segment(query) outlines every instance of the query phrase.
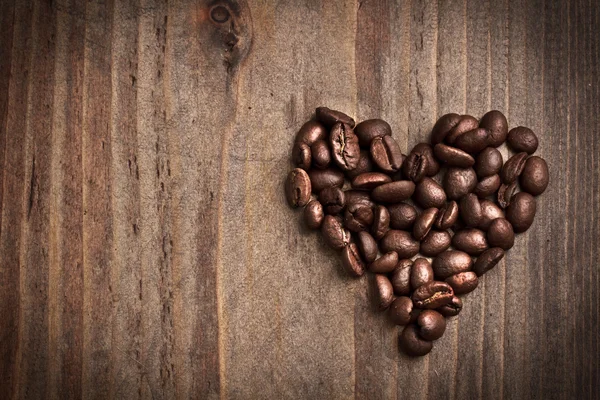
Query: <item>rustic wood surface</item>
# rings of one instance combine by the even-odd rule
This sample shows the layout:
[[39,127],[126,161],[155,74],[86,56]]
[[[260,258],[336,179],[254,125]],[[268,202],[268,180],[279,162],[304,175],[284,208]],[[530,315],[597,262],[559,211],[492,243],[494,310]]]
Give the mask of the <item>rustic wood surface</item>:
[[[446,399],[598,399],[600,390],[599,333],[600,4],[596,1],[352,0],[319,1],[182,0],[0,1],[0,399],[83,398],[153,399],[190,398],[273,399]],[[388,120],[404,150],[425,139],[438,115],[450,112],[481,114],[492,108],[505,112],[511,126],[531,126],[541,139],[538,153],[550,162],[551,185],[539,200],[536,222],[501,262],[465,300],[465,307],[427,357],[412,360],[397,352],[397,331],[370,305],[368,276],[356,281],[345,276],[334,251],[325,247],[317,235],[299,226],[300,214],[287,206],[282,190],[294,134],[319,104],[341,109],[359,119],[379,117]],[[227,23],[211,21],[209,10],[218,3],[231,13]]]

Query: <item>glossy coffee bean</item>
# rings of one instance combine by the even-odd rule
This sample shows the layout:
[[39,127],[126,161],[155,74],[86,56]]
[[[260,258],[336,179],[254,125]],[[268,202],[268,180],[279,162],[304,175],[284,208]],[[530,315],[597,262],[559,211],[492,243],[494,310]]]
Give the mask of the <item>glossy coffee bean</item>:
[[373,222],[371,231],[373,236],[379,241],[389,230],[390,215],[386,207],[379,205],[374,208]]
[[499,111],[493,110],[487,113],[482,117],[480,121],[479,126],[486,129],[490,132],[490,146],[497,147],[506,141],[508,133],[508,125],[506,117]]
[[442,337],[446,328],[446,321],[443,315],[434,310],[429,309],[421,312],[416,321],[418,328],[418,335],[423,339],[431,341],[436,340]]
[[340,220],[333,216],[326,215],[321,226],[321,232],[323,236],[324,241],[332,248],[336,250],[342,250],[350,241],[350,232],[344,228]]
[[428,208],[421,213],[417,218],[413,227],[413,237],[417,240],[421,241],[429,232],[433,226],[437,218],[439,210],[436,208]]
[[411,230],[417,217],[417,211],[413,206],[406,203],[402,203],[393,204],[387,207],[390,215],[390,226],[392,229],[407,230]]
[[305,222],[307,227],[311,229],[319,229],[323,221],[325,215],[324,212],[323,207],[319,201],[315,200],[311,200],[306,206],[303,213]]
[[312,189],[315,193],[319,193],[324,189],[331,186],[342,187],[344,183],[344,174],[337,169],[329,168],[324,170],[318,169],[312,169],[308,171],[308,175],[310,179],[312,185]]
[[370,149],[370,153],[373,161],[378,168],[385,172],[390,173],[398,171],[401,167],[403,162],[403,157],[399,146],[395,140],[390,136],[376,137],[371,142]]
[[372,223],[374,218],[373,210],[371,206],[360,202],[355,203],[347,204],[346,209],[344,215],[344,225],[350,230],[354,232],[362,232],[360,231],[368,230]]
[[434,153],[432,148],[429,144],[425,143],[418,143],[412,150],[411,152],[420,154],[426,159],[426,163],[425,176],[431,177],[435,175],[439,172],[440,168],[440,164],[439,163],[434,156]]
[[352,276],[358,277],[363,275],[366,268],[365,264],[360,255],[357,245],[352,242],[343,248],[342,253],[342,264],[347,272]]
[[412,152],[408,156],[404,161],[402,165],[402,173],[405,178],[417,183],[421,181],[426,175],[426,172],[428,167],[427,162],[427,158],[420,153]]
[[398,262],[398,256],[396,252],[392,251],[384,254],[371,263],[370,263],[368,267],[369,271],[375,273],[379,273],[386,274],[392,272],[395,268]]
[[387,276],[380,274],[376,274],[375,278],[376,296],[376,302],[380,310],[384,310],[388,308],[391,304],[394,299],[393,287],[391,283]]
[[470,256],[464,252],[456,250],[449,250],[440,254],[433,260],[432,265],[436,279],[445,279],[453,275],[463,272],[469,271],[473,262]]
[[498,203],[500,207],[504,208],[508,207],[517,187],[517,183],[516,181],[510,184],[502,184],[498,190],[497,197]]
[[359,139],[360,146],[365,147],[369,147],[373,139],[377,137],[390,136],[392,133],[390,125],[385,121],[381,119],[368,119],[370,120],[365,120],[356,125],[354,130]]
[[461,218],[464,223],[466,227],[477,227],[482,219],[482,211],[480,203],[478,198],[474,193],[469,193],[463,197],[460,201],[459,207]]
[[323,169],[327,168],[330,164],[331,160],[331,154],[329,148],[329,146],[325,140],[319,140],[312,144],[311,148],[312,163],[316,168]]
[[448,199],[456,200],[473,191],[477,183],[477,177],[475,171],[471,168],[460,168],[450,167],[446,172],[443,182],[443,187],[447,195]]
[[327,213],[333,215],[337,214],[343,210],[345,206],[346,202],[344,191],[343,191],[338,187],[330,187],[322,190],[319,194],[319,200]]
[[410,323],[415,321],[419,313],[414,309],[412,301],[409,297],[405,296],[400,296],[393,301],[388,310],[388,314],[390,319],[394,324],[399,325],[406,325]]
[[415,289],[411,297],[413,303],[416,308],[425,309],[434,309],[450,302],[454,294],[451,286],[444,282],[436,281],[431,281]]
[[311,151],[311,147],[301,142],[295,142],[292,152],[292,159],[296,167],[306,170],[310,168],[312,160]]
[[368,172],[373,172],[374,168],[369,152],[365,150],[360,151],[359,159],[358,163],[355,169],[349,171],[345,171],[346,176],[350,179],[353,179],[360,174]]
[[445,138],[445,142],[449,144],[454,144],[458,137],[459,137],[466,132],[470,131],[477,128],[479,123],[477,119],[472,116],[468,115],[462,115],[459,122],[448,134]]
[[526,160],[528,156],[526,152],[522,152],[514,155],[506,161],[500,173],[501,178],[503,183],[509,184],[517,180],[517,179],[522,172],[524,168]]
[[364,191],[350,190],[346,190],[345,193],[347,208],[354,204],[367,206],[373,208],[375,207],[375,203],[371,199],[368,193]]
[[419,252],[420,243],[413,238],[411,234],[405,231],[397,230],[390,230],[383,237],[380,243],[380,248],[382,252],[396,251],[401,259],[413,257]]
[[441,314],[446,317],[450,317],[458,315],[462,309],[463,305],[462,300],[455,295],[454,295],[449,303],[435,309]]
[[339,111],[330,109],[326,107],[318,107],[316,110],[316,119],[324,125],[329,128],[333,127],[336,123],[340,122],[349,125],[352,129],[355,125],[355,121],[350,117],[344,113]]
[[452,244],[457,250],[461,250],[470,255],[479,255],[489,247],[487,242],[486,233],[481,230],[473,228],[468,228],[457,231],[452,238]]
[[452,227],[456,222],[458,218],[459,214],[459,207],[456,201],[452,201],[443,205],[440,209],[435,225],[436,228],[442,230],[446,230]]
[[494,247],[499,247],[505,250],[512,248],[514,244],[514,231],[512,226],[509,221],[503,218],[498,218],[493,220],[487,232],[487,239],[489,246]]
[[426,177],[416,185],[413,198],[417,204],[423,208],[429,208],[433,207],[440,208],[445,204],[447,197],[445,192],[441,185],[440,185],[434,180],[428,177]]
[[533,154],[537,150],[538,146],[538,138],[531,129],[524,127],[520,126],[510,130],[508,134],[507,141],[508,146],[515,152],[525,152],[529,154]]
[[453,113],[443,115],[443,116],[438,119],[433,128],[431,134],[431,142],[433,146],[444,141],[445,138],[455,126],[459,123],[461,119],[460,115]]
[[477,276],[481,276],[494,267],[498,264],[500,260],[504,257],[505,253],[501,248],[495,247],[487,250],[480,255],[475,262],[473,268],[473,272],[475,272]]
[[449,284],[453,288],[455,295],[460,295],[468,293],[476,289],[478,285],[478,277],[474,272],[468,271],[451,276],[444,281]]
[[300,142],[310,146],[314,143],[319,140],[325,140],[328,138],[329,132],[324,125],[316,121],[309,121],[302,125],[296,136],[295,142]]
[[288,174],[285,185],[285,192],[289,205],[293,207],[300,207],[306,205],[310,199],[311,189],[311,181],[307,173],[302,169],[296,168]]
[[433,346],[433,342],[425,340],[420,337],[417,332],[417,328],[414,324],[406,325],[399,337],[399,345],[403,352],[409,356],[414,357],[418,357],[423,356],[427,354],[432,350]]
[[491,138],[489,131],[483,128],[477,128],[472,130],[468,131],[457,137],[454,142],[454,146],[468,153],[472,154],[476,154],[478,153],[490,145]]
[[536,212],[536,202],[534,197],[528,193],[524,192],[520,192],[513,196],[510,204],[506,210],[506,218],[512,225],[515,233],[520,233],[526,231],[533,223]]
[[485,199],[481,199],[480,203],[482,211],[482,218],[479,224],[478,228],[482,230],[487,231],[493,220],[497,218],[504,218],[505,215],[501,208],[493,202],[489,200]]
[[537,156],[533,156],[528,158],[519,179],[520,185],[522,190],[534,196],[542,194],[547,188],[549,181],[549,171],[545,160]]
[[362,231],[357,234],[357,244],[363,259],[367,263],[372,263],[376,259],[378,252],[378,248],[377,243],[373,237],[366,231]]
[[448,166],[452,166],[456,167],[465,168],[472,167],[475,163],[475,159],[471,155],[464,151],[458,148],[439,143],[434,148],[434,153],[437,158]]
[[479,181],[473,191],[479,198],[484,198],[493,195],[499,188],[501,184],[501,180],[499,175],[495,174],[484,178]]
[[425,238],[421,241],[420,248],[420,253],[428,257],[434,257],[446,250],[450,247],[451,243],[451,235],[446,231],[441,231],[431,230]]
[[355,169],[358,164],[360,156],[360,148],[358,143],[358,139],[349,125],[340,123],[336,123],[331,130],[329,142],[332,158],[338,167],[345,171]]
[[413,290],[421,286],[434,280],[434,275],[433,270],[431,264],[427,259],[423,258],[417,258],[413,263],[411,271],[411,277],[410,279],[411,287]]
[[477,175],[480,179],[483,178],[494,175],[499,173],[503,165],[503,159],[502,155],[496,148],[492,147],[487,147],[480,152],[477,156],[474,169],[475,169]]
[[415,190],[415,184],[411,181],[405,180],[383,184],[378,186],[371,192],[371,196],[374,201],[382,203],[397,203],[403,200],[409,199],[413,194]]
[[410,280],[413,262],[412,260],[408,259],[403,259],[399,261],[391,275],[391,280],[394,291],[397,295],[409,295],[411,291]]
[[369,173],[364,173],[357,176],[353,179],[351,184],[354,189],[361,190],[371,190],[383,184],[392,182],[392,179],[387,175],[383,173],[375,172],[367,172]]

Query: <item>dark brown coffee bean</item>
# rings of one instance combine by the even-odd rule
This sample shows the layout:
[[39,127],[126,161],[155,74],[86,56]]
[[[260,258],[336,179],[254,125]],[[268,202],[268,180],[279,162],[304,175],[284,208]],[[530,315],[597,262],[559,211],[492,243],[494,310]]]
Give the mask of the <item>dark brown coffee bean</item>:
[[426,177],[416,186],[414,193],[414,199],[418,205],[424,208],[429,208],[433,207],[440,208],[445,204],[447,198],[446,193],[442,187],[433,179]]
[[300,142],[310,146],[314,143],[319,140],[326,140],[329,133],[325,126],[320,123],[316,121],[309,121],[302,125],[296,136],[295,142]]
[[389,183],[393,180],[387,175],[382,173],[376,172],[367,172],[369,173],[364,173],[357,176],[352,180],[352,188],[359,190],[371,190],[382,184]]
[[459,214],[459,209],[458,205],[456,201],[451,201],[451,202],[444,204],[440,209],[435,225],[436,229],[445,230],[451,228],[456,222],[458,218]]
[[355,243],[351,243],[343,248],[342,255],[342,263],[347,272],[352,276],[358,277],[363,275],[365,271],[366,267],[364,262],[361,258],[359,253],[358,248]]
[[500,173],[501,178],[503,183],[509,184],[517,180],[517,179],[522,172],[523,171],[528,154],[524,152],[522,152],[514,155],[506,161]]
[[399,337],[399,345],[402,350],[409,356],[414,357],[419,357],[423,356],[427,354],[431,351],[433,347],[433,342],[422,339],[417,333],[417,328],[414,324],[406,325]]
[[418,335],[423,339],[431,341],[436,340],[442,337],[445,331],[446,327],[446,322],[444,316],[438,312],[434,310],[425,310],[420,313],[416,321],[418,328]]
[[473,267],[473,271],[478,275],[476,276],[481,276],[488,271],[498,264],[500,260],[504,257],[505,253],[501,248],[495,247],[487,250],[480,255],[477,259]]
[[482,179],[478,183],[473,191],[479,198],[484,198],[493,195],[499,188],[501,184],[501,180],[499,175],[495,174]]
[[520,126],[510,130],[508,134],[507,143],[510,148],[516,152],[525,152],[529,154],[533,154],[537,150],[538,146],[538,141],[537,137],[531,129],[524,127]]
[[353,179],[360,174],[368,172],[372,172],[374,168],[369,152],[365,150],[361,150],[358,163],[355,169],[349,171],[345,171],[346,177],[347,175],[349,179]]
[[366,230],[370,227],[373,221],[374,215],[371,206],[360,202],[355,202],[357,203],[347,204],[344,216],[344,225],[350,230],[354,232],[358,232]]
[[479,123],[477,119],[472,116],[468,115],[462,115],[459,122],[448,134],[445,138],[446,143],[454,144],[458,137],[467,132],[477,128]]
[[486,233],[478,229],[472,228],[468,228],[457,231],[452,238],[452,245],[457,249],[465,252],[470,255],[479,255],[489,247],[487,242]]
[[425,284],[434,280],[434,275],[433,270],[430,263],[427,259],[423,258],[417,258],[413,263],[411,271],[411,279],[410,277],[411,286],[413,290]]
[[471,193],[466,195],[462,198],[460,202],[459,207],[461,218],[464,223],[466,227],[477,227],[481,221],[482,215],[482,211],[480,203],[478,198],[475,194]]
[[483,178],[494,175],[499,173],[503,165],[503,159],[502,155],[496,148],[492,147],[487,147],[480,152],[477,157],[474,168],[478,177]]
[[407,230],[411,230],[415,221],[417,217],[417,212],[415,208],[411,205],[404,203],[399,203],[393,204],[387,207],[390,214],[390,226],[392,229]]
[[414,182],[419,182],[425,177],[427,168],[427,158],[422,155],[423,154],[413,152],[405,159],[402,165],[402,172],[404,177]]
[[460,295],[468,293],[474,290],[478,285],[478,280],[477,276],[474,272],[469,271],[465,272],[459,273],[448,278],[444,281],[447,283],[453,288],[455,295]]
[[299,168],[306,170],[308,170],[310,167],[312,159],[311,154],[311,147],[301,142],[295,142],[292,152],[292,159],[295,165]]
[[436,157],[447,165],[450,166],[465,168],[472,167],[475,163],[475,159],[471,155],[464,151],[460,149],[446,145],[442,143],[440,143],[434,146],[434,153]]
[[502,208],[506,208],[510,203],[510,201],[515,192],[517,185],[516,181],[512,183],[507,185],[503,183],[498,190],[497,197],[498,203]]
[[313,192],[318,193],[324,189],[331,186],[342,187],[344,183],[344,175],[341,171],[331,168],[322,170],[320,169],[312,169],[308,171],[312,187]]
[[522,190],[534,196],[542,194],[546,189],[549,182],[549,171],[545,160],[537,156],[528,157],[523,170],[520,176],[520,184]]
[[446,114],[439,118],[432,130],[431,135],[431,142],[433,146],[444,141],[445,138],[450,132],[461,120],[461,116],[457,114],[452,113]]
[[475,171],[471,168],[460,168],[450,167],[447,171],[444,177],[443,186],[448,198],[452,200],[456,200],[473,191],[477,183],[477,177]]
[[390,306],[388,311],[389,317],[392,322],[397,325],[405,325],[411,322],[415,321],[419,313],[414,309],[412,301],[409,297],[405,296],[400,296],[394,300]]
[[417,240],[421,241],[429,232],[433,226],[436,220],[439,210],[436,208],[430,208],[423,211],[417,218],[413,227],[413,237]]
[[440,170],[440,166],[434,155],[432,147],[426,143],[418,143],[412,150],[411,152],[420,154],[427,160],[426,165],[425,176],[431,177],[437,174]]
[[285,192],[289,205],[293,207],[300,207],[306,205],[310,199],[311,189],[311,181],[307,173],[302,169],[296,168],[288,174],[285,185]]
[[379,274],[376,274],[375,278],[376,296],[376,302],[380,310],[384,310],[388,308],[391,304],[394,299],[393,287],[391,283],[387,276]]
[[415,191],[415,185],[412,181],[405,180],[401,181],[397,181],[388,183],[378,186],[371,192],[371,196],[374,201],[384,203],[397,203],[403,200],[409,199]]
[[490,146],[497,147],[501,145],[506,140],[508,133],[508,124],[505,116],[501,112],[496,110],[492,110],[485,114],[481,119],[479,126],[486,129],[490,132]]
[[391,281],[394,289],[394,292],[398,295],[409,295],[411,291],[410,280],[413,262],[412,260],[408,259],[404,259],[399,261],[394,270],[391,277]]
[[377,242],[375,240],[367,231],[362,231],[357,234],[357,244],[360,251],[365,262],[370,263],[376,259],[378,252]]
[[323,236],[325,242],[332,248],[336,250],[342,250],[350,241],[350,232],[344,228],[340,220],[330,215],[326,215],[321,226],[321,232]]
[[352,129],[355,125],[355,121],[350,117],[344,113],[336,110],[332,110],[326,107],[318,107],[316,110],[316,119],[327,127],[329,128],[333,127],[336,123],[340,122],[349,125]]
[[409,258],[415,256],[419,251],[420,242],[414,240],[411,234],[405,231],[397,230],[389,230],[382,239],[380,243],[380,248],[382,252],[397,251],[399,258]]
[[319,194],[319,200],[328,214],[336,215],[344,209],[346,203],[344,191],[337,187],[330,187],[322,190]]
[[312,162],[315,167],[320,169],[324,169],[328,167],[331,161],[331,155],[328,144],[325,140],[319,140],[312,144],[311,148]]
[[435,258],[432,263],[432,267],[434,271],[434,274],[437,279],[444,279],[461,272],[469,271],[473,262],[470,256],[464,252],[456,250],[449,250],[442,253]]
[[374,163],[383,171],[390,173],[398,171],[402,165],[403,160],[403,156],[399,146],[395,140],[390,136],[384,136],[382,137],[378,137],[373,139],[370,146],[370,153]]
[[451,243],[451,238],[450,234],[446,231],[439,231],[431,230],[427,236],[422,240],[420,247],[420,252],[425,256],[434,257],[448,249]]
[[478,228],[482,230],[487,231],[493,220],[497,218],[504,218],[505,215],[501,208],[493,202],[489,200],[485,199],[481,199],[480,203],[482,211],[482,218],[478,227]]
[[454,294],[451,286],[444,282],[436,281],[431,281],[417,288],[413,291],[412,298],[414,306],[421,309],[434,309],[450,302]]
[[396,252],[393,251],[386,253],[377,259],[368,265],[369,272],[386,274],[392,272],[395,268],[398,262],[398,256]]
[[372,227],[372,233],[374,237],[379,241],[389,230],[390,215],[386,207],[379,205],[374,210],[374,215]]
[[325,214],[322,206],[320,202],[316,200],[311,200],[304,209],[304,219],[307,227],[311,229],[319,229],[323,221]]
[[514,233],[513,228],[509,221],[503,218],[498,218],[493,220],[487,232],[487,239],[490,246],[503,248],[503,250],[507,250],[513,247],[514,243]]
[[506,208],[506,218],[512,225],[515,233],[520,233],[526,231],[533,223],[536,211],[536,205],[535,198],[527,192],[521,192],[514,195],[509,206]]
[[331,130],[329,141],[329,144],[331,148],[332,159],[334,160],[338,167],[345,171],[354,169],[357,167],[360,156],[360,149],[357,136],[354,133],[349,125],[340,123],[336,123]]
[[462,300],[455,295],[454,295],[450,303],[444,305],[436,309],[441,314],[446,317],[450,317],[458,315],[462,309],[463,305]]
[[377,137],[390,136],[392,133],[390,125],[385,121],[381,119],[368,119],[370,120],[365,120],[356,125],[354,130],[359,139],[360,146],[365,147],[369,147],[373,139]]
[[468,131],[457,137],[454,143],[454,146],[468,153],[474,154],[478,153],[484,149],[489,145],[491,140],[489,131],[483,128],[477,128],[470,131]]
[[373,208],[375,207],[375,203],[371,199],[368,193],[363,191],[351,190],[346,190],[345,193],[347,208],[354,204],[359,205],[367,206]]

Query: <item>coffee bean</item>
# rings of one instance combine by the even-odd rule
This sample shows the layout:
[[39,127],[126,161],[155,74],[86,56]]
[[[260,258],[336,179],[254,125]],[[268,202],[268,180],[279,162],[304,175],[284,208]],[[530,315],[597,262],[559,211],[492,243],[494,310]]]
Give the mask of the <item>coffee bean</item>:
[[419,153],[412,152],[404,161],[402,165],[402,172],[404,177],[415,182],[419,182],[425,177],[428,166],[426,157]]
[[368,268],[370,272],[377,273],[382,273],[384,274],[392,272],[395,268],[398,262],[398,254],[394,251],[386,253],[369,264]]
[[456,250],[449,250],[442,253],[435,258],[432,263],[432,267],[434,271],[434,274],[437,279],[444,279],[461,272],[469,271],[473,262],[470,256],[464,252]]
[[486,233],[478,229],[472,228],[465,229],[462,229],[455,233],[452,239],[452,245],[457,249],[465,252],[471,255],[479,255],[489,247],[487,242]]
[[360,151],[359,159],[358,163],[355,169],[349,171],[345,171],[346,177],[347,175],[349,179],[353,179],[360,174],[368,172],[372,172],[374,168],[369,152],[365,150]]
[[415,185],[412,181],[405,180],[401,181],[397,181],[384,184],[378,186],[372,191],[371,196],[374,201],[384,203],[397,203],[403,200],[409,199],[415,191]]
[[302,169],[296,168],[290,172],[286,180],[285,187],[285,191],[288,202],[292,207],[300,207],[306,205],[310,199],[311,189],[311,181],[307,173]]
[[400,296],[394,300],[390,306],[388,311],[389,317],[392,322],[397,325],[405,325],[409,323],[414,322],[419,314],[419,312],[415,312],[412,301],[409,297],[405,296]]
[[482,219],[482,211],[480,203],[478,198],[474,193],[469,193],[462,198],[460,202],[459,208],[461,217],[466,227],[477,227]]
[[467,132],[477,128],[479,123],[477,119],[472,116],[468,115],[462,115],[459,122],[448,134],[445,138],[446,143],[450,144],[454,144],[458,137]]
[[369,173],[364,173],[357,176],[352,180],[352,188],[359,190],[372,190],[378,186],[387,183],[389,183],[393,180],[387,175],[382,173],[376,172],[367,172]]
[[453,288],[455,295],[460,295],[468,293],[476,289],[478,285],[478,280],[477,276],[474,272],[469,271],[465,272],[459,273],[448,278],[444,281],[447,283]]
[[331,186],[342,187],[344,183],[344,175],[341,171],[331,168],[322,170],[320,169],[312,169],[308,171],[308,175],[309,175],[312,186],[312,190],[316,193],[320,192],[324,189]]
[[391,136],[375,137],[371,142],[370,151],[373,161],[382,171],[390,173],[398,171],[402,165],[403,159],[402,153],[396,141]]
[[501,248],[495,247],[487,250],[480,255],[477,259],[473,267],[473,272],[475,272],[477,276],[481,276],[488,271],[498,264],[498,263],[504,256],[505,252]]
[[394,299],[393,287],[391,283],[387,276],[379,274],[376,274],[375,278],[376,294],[376,302],[380,310],[384,310],[388,308],[391,304]]
[[351,190],[346,190],[345,193],[347,207],[350,207],[352,205],[360,205],[367,206],[371,208],[375,208],[375,203],[371,199],[368,193],[363,191]]
[[427,160],[426,163],[425,176],[431,177],[437,174],[440,170],[440,166],[434,155],[432,147],[426,143],[418,143],[412,150],[411,152],[420,154]]
[[409,295],[411,291],[410,280],[413,262],[412,260],[408,259],[403,259],[399,261],[391,275],[391,280],[394,290],[397,295]]
[[503,165],[503,159],[502,155],[496,148],[492,147],[487,147],[481,151],[478,155],[476,159],[474,168],[478,177],[481,179],[482,178],[488,177],[499,173]]
[[372,233],[374,237],[379,241],[389,230],[390,215],[386,207],[379,205],[374,210],[374,215],[372,227]]
[[310,146],[314,143],[319,140],[326,140],[328,136],[328,130],[320,123],[316,121],[308,121],[301,127],[296,136],[295,142],[300,142]]
[[446,231],[439,231],[431,230],[427,236],[422,240],[420,247],[420,253],[426,256],[430,257],[434,257],[448,249],[451,243],[451,238],[450,234]]
[[434,153],[436,157],[447,165],[450,166],[465,168],[472,167],[475,163],[475,159],[471,155],[464,151],[460,149],[446,145],[442,143],[440,143],[434,146]]
[[397,251],[399,258],[409,258],[415,256],[419,251],[419,247],[420,243],[418,241],[414,240],[411,234],[405,231],[397,230],[389,230],[383,237],[380,243],[380,248],[382,252]]
[[446,193],[442,187],[433,179],[426,177],[415,187],[414,194],[414,199],[418,205],[419,205],[423,208],[429,208],[433,207],[440,208],[445,204],[447,198]]
[[504,213],[500,207],[493,202],[489,200],[485,199],[481,199],[480,203],[482,211],[482,218],[478,227],[478,228],[482,230],[487,231],[493,220],[497,218],[503,218],[505,217]]
[[459,209],[458,205],[456,201],[451,201],[451,202],[444,204],[440,209],[435,225],[437,229],[445,230],[451,228],[456,222],[458,218],[459,214]]
[[522,152],[512,156],[504,165],[500,173],[501,178],[503,183],[509,184],[515,181],[523,171],[528,154],[524,152]]
[[292,158],[295,165],[299,168],[306,170],[308,170],[310,167],[312,159],[311,154],[311,147],[301,142],[295,142],[292,152]]
[[325,140],[319,140],[312,144],[311,148],[312,162],[315,167],[320,169],[324,169],[328,167],[331,161],[331,155],[328,144]]
[[318,107],[316,110],[316,119],[327,127],[329,128],[333,127],[336,123],[340,122],[349,125],[352,129],[355,125],[355,121],[350,117],[344,113],[336,110],[332,110],[326,107]]
[[471,168],[460,168],[450,167],[446,172],[443,182],[443,187],[449,199],[456,200],[469,193],[472,192],[477,184],[477,177],[475,171]]
[[490,246],[495,247],[499,247],[505,250],[512,248],[514,244],[514,233],[513,228],[509,221],[503,218],[498,218],[493,220],[487,232],[487,240]]
[[342,253],[342,263],[347,272],[351,275],[358,277],[363,275],[365,271],[365,263],[361,258],[359,253],[358,248],[355,243],[351,243],[343,248]]
[[386,121],[379,119],[368,119],[370,120],[365,120],[356,125],[354,130],[359,139],[360,146],[365,147],[369,147],[373,139],[377,137],[390,136],[392,133],[390,125]]
[[533,154],[537,150],[538,146],[538,141],[537,137],[531,129],[524,127],[520,126],[510,130],[508,134],[507,143],[510,148],[516,152],[525,152],[529,154]]
[[509,206],[506,208],[506,218],[512,225],[515,233],[520,233],[526,231],[532,225],[536,211],[536,205],[535,198],[530,194],[525,192],[521,192],[514,195]]
[[458,315],[462,309],[463,305],[462,300],[455,295],[454,295],[450,303],[444,305],[435,309],[441,314],[446,317],[449,317]]
[[355,202],[357,203],[347,204],[344,216],[344,225],[350,230],[354,232],[360,232],[368,229],[371,225],[373,221],[374,217],[373,211],[371,206],[360,202]]
[[541,157],[533,156],[528,158],[526,162],[523,170],[520,176],[520,184],[522,190],[534,196],[542,194],[547,188],[549,181],[549,173],[547,164]]
[[421,241],[429,232],[433,226],[436,220],[439,210],[436,208],[430,208],[423,211],[417,218],[413,227],[413,237],[417,240]]
[[429,309],[421,312],[418,317],[416,321],[418,328],[418,335],[423,339],[431,341],[436,340],[442,337],[445,331],[446,327],[446,321],[444,317],[438,312],[434,310]]
[[479,198],[484,198],[493,195],[497,191],[501,184],[501,180],[499,175],[495,174],[484,178],[480,180],[473,191]]
[[461,120],[461,116],[457,114],[452,113],[446,114],[439,118],[432,130],[431,135],[431,142],[433,146],[444,141],[445,138],[450,132]]
[[505,116],[501,112],[496,110],[492,110],[485,114],[481,119],[479,126],[486,129],[490,132],[490,146],[497,147],[506,141],[508,133],[508,124]]
[[499,189],[497,195],[498,204],[503,208],[506,208],[510,203],[510,201],[515,192],[517,185],[517,181],[507,185],[506,184],[502,184]]
[[434,309],[450,302],[454,293],[450,285],[444,282],[436,281],[431,281],[419,287],[414,290],[411,298],[415,307],[422,309]]
[[342,250],[350,241],[350,232],[344,228],[340,220],[334,216],[328,215],[324,219],[321,228],[321,232],[323,236],[325,242],[332,248],[336,250]]
[[334,215],[340,213],[344,208],[346,203],[344,191],[337,187],[330,187],[322,190],[319,194],[319,200],[328,214]]
[[478,128],[468,131],[457,137],[454,142],[454,146],[468,153],[477,154],[489,145],[491,141],[491,137],[489,131],[483,128]]
[[410,280],[413,290],[425,284],[434,280],[434,275],[433,270],[430,263],[427,259],[423,258],[417,258],[413,263],[411,271],[411,276]]
[[357,244],[360,251],[365,262],[370,263],[376,259],[378,252],[377,242],[375,240],[367,231],[362,231],[357,234]]
[[414,357],[418,357],[423,356],[427,354],[431,351],[433,347],[433,342],[422,339],[417,333],[417,328],[414,324],[406,325],[399,337],[399,344],[401,349],[409,356]]
[[311,200],[304,209],[304,219],[307,227],[311,229],[319,229],[323,221],[324,217],[324,211],[322,206],[320,202],[316,200]]
[[332,150],[332,159],[334,160],[338,167],[345,171],[354,169],[357,167],[360,156],[360,149],[357,136],[354,133],[349,125],[340,123],[336,123],[331,130],[329,141],[329,144]]
[[390,226],[392,229],[407,230],[411,230],[414,223],[417,217],[417,212],[414,206],[405,203],[400,203],[394,204],[387,206],[390,216]]

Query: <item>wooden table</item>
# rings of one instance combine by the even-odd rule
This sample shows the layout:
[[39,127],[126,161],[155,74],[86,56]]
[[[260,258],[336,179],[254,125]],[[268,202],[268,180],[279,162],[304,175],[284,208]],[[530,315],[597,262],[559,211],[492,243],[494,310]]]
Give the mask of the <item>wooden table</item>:
[[[599,349],[599,123],[600,7],[597,1],[410,1],[222,0],[211,21],[210,1],[108,0],[99,1],[61,0],[33,2],[4,0],[0,2],[0,162],[1,168],[0,295],[0,398],[83,398],[381,399],[427,398],[598,399],[600,386]],[[318,235],[299,227],[300,214],[287,206],[282,189],[294,133],[320,104],[344,110],[358,119],[380,117],[389,121],[404,151],[426,139],[437,117],[450,111],[478,115],[495,108],[507,114],[510,126],[529,125],[541,138],[538,153],[550,163],[551,185],[539,199],[536,221],[497,268],[483,278],[478,290],[465,298],[465,307],[427,357],[412,360],[397,352],[397,329],[370,306],[368,278],[350,280],[342,271],[335,253],[324,246]]]

